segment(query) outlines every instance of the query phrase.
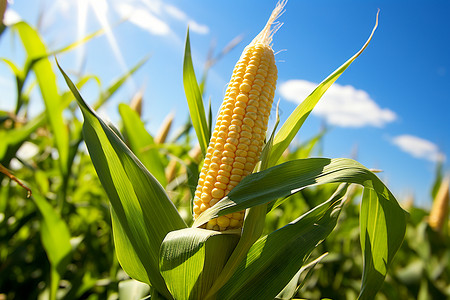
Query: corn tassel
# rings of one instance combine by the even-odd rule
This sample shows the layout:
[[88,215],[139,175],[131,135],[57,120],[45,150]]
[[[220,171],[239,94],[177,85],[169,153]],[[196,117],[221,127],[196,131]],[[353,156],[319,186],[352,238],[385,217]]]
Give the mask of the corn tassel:
[[[273,35],[281,24],[277,24],[272,28],[275,19],[281,14],[286,1],[282,1],[277,5],[265,27],[244,50],[233,71],[207,151],[195,194],[193,206],[194,218],[196,218],[203,212],[214,205],[230,192],[245,176],[251,174],[261,154],[267,129],[269,117],[275,91],[277,76],[277,69],[271,44]],[[205,225],[207,229],[223,231],[229,229],[241,228],[243,223],[244,211],[218,217],[210,221]]]

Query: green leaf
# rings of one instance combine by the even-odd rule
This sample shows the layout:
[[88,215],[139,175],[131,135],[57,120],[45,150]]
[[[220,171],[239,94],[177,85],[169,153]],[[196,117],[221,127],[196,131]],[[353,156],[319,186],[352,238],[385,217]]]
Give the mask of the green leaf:
[[[314,268],[328,253],[324,253],[324,254],[314,260],[310,263],[301,267],[300,269],[291,280],[279,294],[274,298],[281,300],[288,300],[293,298],[297,292],[307,280],[311,275]],[[300,276],[307,271],[304,277],[302,281],[300,278]]]
[[[251,174],[245,178],[225,197],[214,206],[205,211],[194,223],[194,228],[214,218],[268,202],[291,195],[303,188],[319,184],[343,182],[360,184],[364,186],[366,190],[370,191],[370,198],[364,196],[361,206],[361,240],[365,242],[364,247],[365,265],[363,283],[363,296],[367,279],[375,278],[379,284],[380,279],[385,277],[387,269],[394,255],[401,245],[406,229],[406,214],[399,205],[396,199],[376,175],[360,164],[350,159],[309,158],[290,161],[258,173]],[[380,286],[374,283],[372,293],[376,293]],[[384,262],[384,267],[381,267],[381,262]],[[374,268],[370,262],[373,261]]]
[[386,198],[387,194],[380,194],[371,189],[364,189],[363,198],[361,203],[360,222],[360,238],[363,255],[364,266],[361,289],[359,299],[373,299],[383,283],[386,275],[388,266],[390,265],[394,256],[401,244],[405,234],[405,217],[402,218],[397,212],[397,204]]
[[167,182],[164,169],[159,151],[155,146],[154,139],[147,131],[138,114],[127,105],[125,104],[119,104],[119,112],[122,118],[124,127],[128,141],[130,147],[138,158],[155,178],[160,182],[162,186],[166,186]]
[[72,82],[60,67],[60,69],[69,87],[73,93],[84,116],[83,135],[96,171],[112,205],[113,229],[118,258],[124,270],[138,280],[151,285],[167,298],[171,298],[159,270],[159,249],[164,238],[169,232],[187,227],[183,220],[159,183],[145,168],[132,152],[104,121],[87,105]]
[[[62,173],[67,175],[67,163],[69,152],[69,145],[68,130],[63,119],[63,109],[57,87],[55,74],[48,58],[43,58],[32,65],[44,102],[48,118],[55,141],[59,156],[60,166]],[[27,54],[27,61],[31,62],[36,59],[46,56],[47,52],[46,48],[37,31],[24,22],[18,22],[11,27],[18,32],[24,47]]]
[[33,199],[43,218],[41,225],[40,231],[42,243],[50,262],[51,270],[50,299],[56,299],[56,294],[60,279],[66,270],[67,264],[70,262],[72,249],[70,242],[71,236],[67,225],[60,216],[47,201],[45,198],[35,193],[32,199]]
[[197,137],[204,156],[206,153],[210,138],[211,133],[209,130],[206,118],[202,97],[196,78],[192,62],[190,44],[189,31],[188,29],[186,40],[183,70],[183,82],[191,118],[193,126],[196,132]]
[[370,42],[378,24],[378,13],[377,16],[376,23],[367,41],[359,51],[325,79],[318,86],[292,113],[280,129],[275,138],[269,166],[275,165],[283,153],[287,148],[315,106],[326,91],[340,76],[357,57],[363,52]]
[[127,280],[119,282],[118,286],[119,294],[119,299],[139,300],[148,295],[150,291],[150,287],[147,285],[143,283],[130,279],[131,280]]
[[221,289],[218,294],[218,299],[274,299],[292,279],[318,244],[322,241],[331,233],[335,226],[340,213],[342,200],[346,190],[347,186],[343,184],[329,200],[311,210],[296,220],[260,239],[252,246],[232,277]]
[[2,141],[0,144],[0,160],[4,159],[9,147],[19,146],[38,128],[44,124],[45,120],[45,115],[41,114],[30,121],[22,127],[11,129],[6,130],[2,129],[0,131],[0,140]]
[[204,299],[206,293],[222,270],[231,253],[239,240],[239,236],[238,232],[233,233],[208,230],[196,228],[188,228],[168,233],[161,246],[161,252],[160,269],[171,293],[175,299]]

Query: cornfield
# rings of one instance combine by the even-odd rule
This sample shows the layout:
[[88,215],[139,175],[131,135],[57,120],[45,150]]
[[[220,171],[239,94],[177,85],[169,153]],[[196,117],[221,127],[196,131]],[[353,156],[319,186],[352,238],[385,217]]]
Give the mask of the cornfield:
[[[378,15],[372,32],[360,50],[322,81],[281,125],[274,100],[277,78],[277,69],[272,48],[286,2],[281,0],[277,5],[259,35],[247,46],[233,45],[244,50],[233,71],[216,121],[212,119],[213,112],[205,110],[203,95],[206,73],[199,85],[191,56],[189,29],[186,36],[182,77],[191,120],[171,136],[174,116],[169,115],[155,138],[149,133],[141,116],[143,97],[139,91],[129,104],[119,104],[120,124],[113,125],[96,113],[145,62],[147,58],[102,89],[97,99],[85,101],[80,91],[93,77],[88,75],[73,79],[57,61],[59,55],[104,33],[99,31],[56,51],[48,50],[37,29],[22,21],[1,28],[15,32],[26,52],[26,60],[23,66],[3,57],[2,62],[8,66],[17,83],[17,97],[14,111],[1,111],[0,126],[0,256],[0,299],[405,299],[444,299],[450,296],[450,257],[448,221],[449,181],[438,170],[436,177],[435,203],[431,212],[413,206],[403,209],[396,198],[372,170],[351,159],[318,157],[319,145],[326,131],[299,145],[291,145],[306,119],[326,91],[369,45],[378,23]],[[31,89],[38,89],[46,110],[40,115],[29,117]],[[25,158],[19,154],[24,147],[33,148],[33,155]],[[275,109],[275,128],[268,127],[269,113]],[[64,79],[68,88],[60,86],[56,78]]]

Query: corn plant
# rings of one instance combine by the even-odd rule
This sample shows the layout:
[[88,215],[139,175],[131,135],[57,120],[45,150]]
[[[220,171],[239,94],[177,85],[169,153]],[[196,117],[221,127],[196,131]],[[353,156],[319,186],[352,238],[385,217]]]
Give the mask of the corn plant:
[[[90,294],[97,294],[101,298],[106,298],[117,291],[117,273],[120,268],[111,249],[109,212],[104,191],[95,175],[95,171],[88,156],[78,147],[83,140],[82,125],[75,115],[77,107],[73,105],[73,94],[69,91],[60,91],[50,57],[67,52],[101,34],[101,29],[60,49],[50,50],[37,30],[27,23],[22,21],[3,28],[14,37],[18,37],[26,58],[23,65],[5,57],[0,57],[0,62],[8,66],[15,80],[17,93],[15,99],[1,98],[16,104],[11,111],[0,111],[0,174],[0,208],[0,298],[15,299],[59,298],[63,296],[67,299],[81,298]],[[118,78],[109,85],[102,87],[100,79],[93,75],[81,75],[75,83],[80,88],[92,80],[99,84],[99,95],[95,105],[98,109],[115,94],[129,76],[143,65],[144,59],[128,72]],[[41,114],[31,117],[31,104],[35,101],[33,92],[35,88],[39,90],[45,108]],[[19,153],[22,147],[32,149],[36,153],[24,158]],[[27,192],[14,186],[14,182],[26,188]],[[59,154],[52,158],[52,153]]]
[[[111,217],[116,254],[121,265],[129,276],[151,286],[151,299],[292,299],[303,283],[300,276],[312,269],[324,256],[311,257],[311,253],[334,230],[347,195],[348,185],[354,183],[364,186],[360,209],[360,239],[364,264],[359,299],[373,299],[383,283],[389,267],[405,235],[406,215],[392,194],[374,173],[354,160],[348,159],[311,158],[295,159],[279,164],[281,157],[320,98],[345,70],[366,48],[374,33],[376,25],[364,46],[352,57],[323,81],[294,111],[278,131],[274,130],[266,140],[267,119],[272,103],[277,78],[271,42],[278,25],[273,26],[276,19],[281,13],[286,1],[278,4],[261,33],[245,49],[235,68],[213,133],[206,117],[201,92],[194,73],[190,51],[189,32],[186,39],[183,80],[191,118],[204,158],[192,204],[193,224],[188,226],[175,207],[152,169],[159,167],[144,162],[143,153],[133,153],[121,137],[88,106],[68,76],[60,69],[83,114],[83,136],[96,171],[111,203]],[[263,235],[266,214],[290,200],[291,196],[308,187],[340,183],[331,196],[281,228]]]

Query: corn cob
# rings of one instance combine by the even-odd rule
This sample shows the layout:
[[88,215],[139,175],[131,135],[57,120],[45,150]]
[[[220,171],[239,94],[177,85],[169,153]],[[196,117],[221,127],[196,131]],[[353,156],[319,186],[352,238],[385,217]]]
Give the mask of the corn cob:
[[447,224],[448,220],[449,200],[450,202],[449,193],[450,177],[446,177],[441,183],[440,187],[436,196],[434,200],[432,208],[429,217],[428,222],[431,228],[438,232],[442,232]]
[[[277,77],[277,69],[275,64],[274,53],[271,47],[272,37],[281,24],[272,27],[276,18],[281,14],[286,1],[278,3],[265,27],[245,49],[235,67],[225,95],[207,151],[195,194],[193,206],[194,219],[198,217],[204,211],[214,205],[231,191],[243,178],[251,173],[259,159],[262,149],[267,129],[269,116],[274,96]],[[220,231],[242,227],[244,216],[244,211],[216,218],[209,221],[204,227],[208,229]]]

